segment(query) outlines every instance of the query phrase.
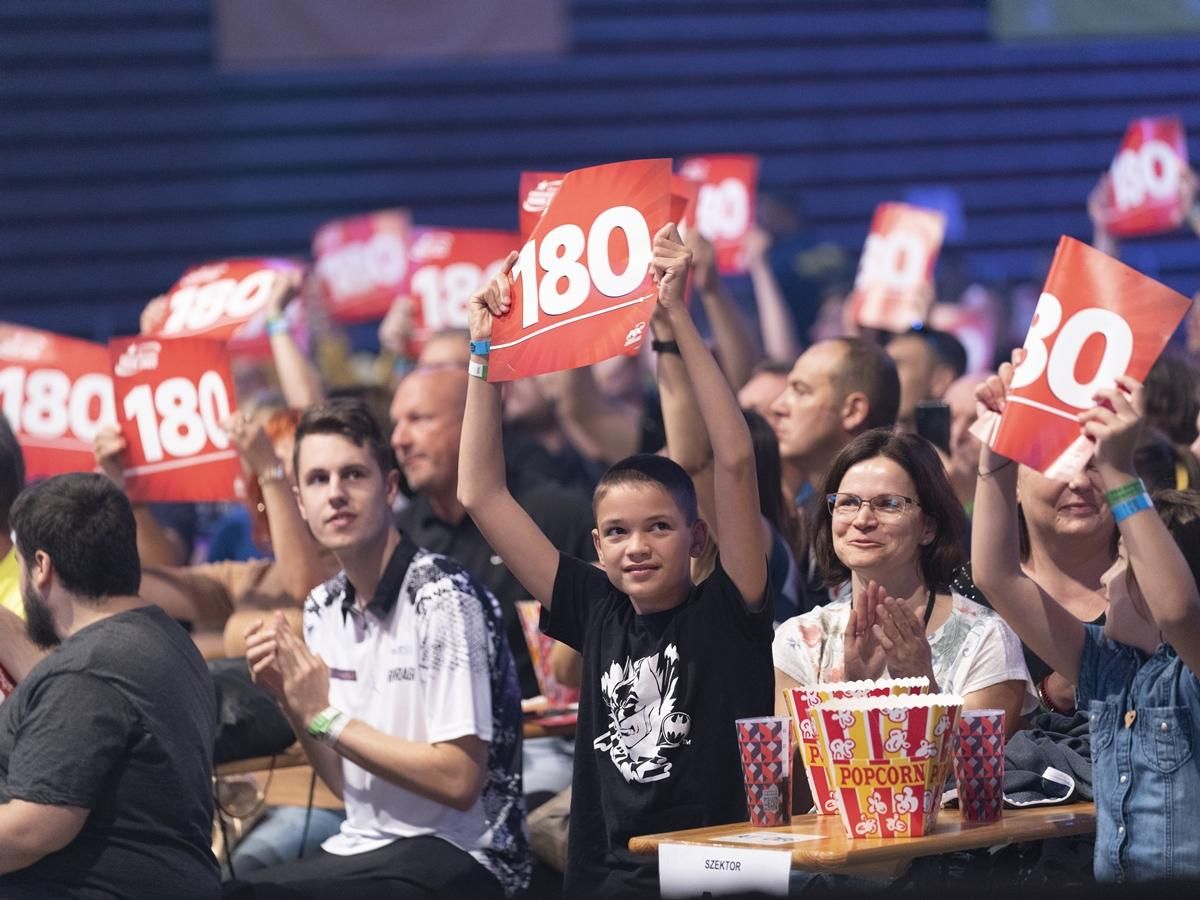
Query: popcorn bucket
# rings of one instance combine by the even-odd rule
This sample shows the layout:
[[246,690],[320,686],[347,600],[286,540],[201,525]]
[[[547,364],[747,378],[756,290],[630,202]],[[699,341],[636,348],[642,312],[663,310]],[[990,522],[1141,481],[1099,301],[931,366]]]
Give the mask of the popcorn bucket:
[[791,747],[787,717],[761,717],[736,720],[737,736],[747,798],[747,809],[751,825],[758,827],[769,827],[788,824],[790,820],[791,797],[790,770]]
[[898,696],[928,693],[929,681],[925,676],[912,678],[869,680],[822,683],[806,687],[790,689],[784,692],[791,717],[795,738],[799,747],[816,812],[823,815],[838,813],[837,798],[830,781],[818,732],[818,724],[813,713],[818,704],[837,699]]
[[836,699],[823,703],[814,711],[830,780],[846,832],[851,837],[918,837],[933,830],[943,790],[949,772],[955,728],[963,700],[958,694],[927,694],[922,695]]

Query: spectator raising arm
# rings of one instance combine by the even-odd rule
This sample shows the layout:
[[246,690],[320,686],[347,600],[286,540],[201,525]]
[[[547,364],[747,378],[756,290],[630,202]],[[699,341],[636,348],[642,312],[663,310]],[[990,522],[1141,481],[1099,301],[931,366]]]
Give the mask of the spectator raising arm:
[[711,328],[721,367],[736,393],[749,379],[754,366],[761,356],[752,337],[751,329],[718,274],[714,248],[694,227],[685,242],[694,255],[693,279]]
[[[1084,625],[1021,570],[1017,510],[1017,464],[993,451],[986,444],[981,448],[971,535],[972,579],[1019,637],[1047,664],[1071,683],[1076,683],[1085,634]],[[994,413],[1002,412],[1013,371],[1013,364],[1003,363],[998,374],[990,376],[976,388],[977,402]]]
[[673,224],[668,224],[655,235],[652,265],[659,288],[658,303],[672,329],[712,447],[714,474],[714,518],[721,523],[721,563],[751,610],[758,610],[765,601],[767,566],[752,442],[748,426],[727,380],[699,334],[684,301],[691,253],[683,244]]
[[[502,418],[500,388],[486,381],[486,356],[472,356],[472,375],[479,368],[482,372],[469,380],[459,456],[458,497],[487,542],[534,599],[549,610],[559,558],[557,550],[508,490],[501,433]],[[501,270],[486,287],[474,294],[469,301],[469,327],[471,341],[490,341],[493,317],[509,313],[512,301],[509,274],[518,257],[514,251],[509,256]]]
[[301,350],[288,329],[285,314],[286,307],[296,296],[302,284],[303,275],[299,272],[279,273],[275,278],[266,302],[266,326],[277,376],[287,407],[294,409],[305,409],[325,400],[325,392],[320,376],[312,362]]
[[[1163,637],[1192,671],[1200,671],[1200,596],[1190,568],[1178,545],[1152,505],[1118,519],[1118,525],[1132,571],[1136,575],[1138,590]],[[1129,376],[1119,376],[1115,387],[1097,392],[1099,405],[1078,415],[1085,434],[1096,443],[1095,460],[1106,491],[1112,492],[1138,482],[1133,460],[1144,415],[1143,386]]]
[[753,289],[765,353],[768,359],[792,362],[800,355],[801,345],[796,333],[795,322],[767,257],[771,237],[763,228],[755,226],[746,237],[747,266]]

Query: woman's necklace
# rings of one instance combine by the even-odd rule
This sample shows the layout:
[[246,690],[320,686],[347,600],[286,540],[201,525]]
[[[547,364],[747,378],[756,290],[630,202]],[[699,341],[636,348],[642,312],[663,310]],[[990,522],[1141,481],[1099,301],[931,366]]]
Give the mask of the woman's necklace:
[[923,619],[924,625],[927,629],[931,619],[935,604],[935,594],[932,589],[928,589],[928,597]]

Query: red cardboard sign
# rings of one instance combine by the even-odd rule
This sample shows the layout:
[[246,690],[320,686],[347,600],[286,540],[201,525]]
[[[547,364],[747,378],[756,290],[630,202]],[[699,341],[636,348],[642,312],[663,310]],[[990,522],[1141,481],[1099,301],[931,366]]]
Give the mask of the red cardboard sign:
[[702,236],[712,243],[716,252],[718,271],[722,274],[737,274],[746,272],[745,239],[755,222],[755,209],[759,164],[758,157],[750,155],[714,155],[691,157],[682,161],[679,175],[699,183],[698,197],[695,209],[695,224]]
[[1158,234],[1171,231],[1180,226],[1186,213],[1180,196],[1181,176],[1187,165],[1187,147],[1182,122],[1176,117],[1139,118],[1131,123],[1110,168],[1106,193],[1106,230],[1121,237]]
[[488,378],[492,381],[503,381],[586,365],[619,355],[638,352],[658,295],[649,271],[653,236],[670,216],[670,160],[657,159],[615,163],[570,172],[523,247],[512,273],[514,302],[509,314],[494,321]]
[[547,208],[561,185],[565,173],[557,172],[521,172],[518,192],[518,209],[520,238],[527,239]]
[[422,341],[429,333],[452,328],[468,328],[467,313],[470,296],[489,281],[499,270],[508,254],[519,246],[520,240],[516,233],[504,231],[416,228],[410,248],[410,292],[414,300],[414,323],[417,333]]
[[1187,298],[1081,242],[1064,236],[1059,244],[1024,345],[1026,357],[1016,369],[1005,409],[1000,417],[981,418],[973,432],[999,453],[1037,469],[1055,480],[1066,481],[1085,467],[1092,454],[1092,444],[1081,432],[1077,414],[1095,406],[1096,391],[1112,386],[1122,373],[1143,381],[1192,303]]
[[209,263],[189,269],[167,294],[167,303],[160,321],[147,333],[171,337],[200,336],[221,340],[242,338],[249,332],[248,323],[257,319],[258,330],[262,329],[265,318],[265,304],[278,276],[302,271],[302,267],[295,262],[278,259],[236,259]]
[[104,427],[116,421],[109,355],[104,346],[34,329],[0,323],[0,404],[23,450],[27,481],[69,472],[91,471],[96,467],[92,447],[95,436]]
[[328,223],[315,232],[313,243],[316,273],[331,317],[339,322],[356,322],[382,319],[396,298],[407,293],[409,271],[408,256],[410,217],[406,210],[389,210]]
[[127,494],[133,502],[185,501],[198,503],[243,498],[245,491],[238,453],[220,424],[232,411],[234,395],[227,348],[220,342],[201,338],[136,337],[115,339],[109,343],[118,418],[127,443],[125,477]]
[[900,203],[882,203],[875,209],[870,232],[865,242],[850,300],[856,320],[860,326],[898,332],[906,331],[914,325],[925,321],[933,296],[932,277],[944,234],[945,216],[940,212]]

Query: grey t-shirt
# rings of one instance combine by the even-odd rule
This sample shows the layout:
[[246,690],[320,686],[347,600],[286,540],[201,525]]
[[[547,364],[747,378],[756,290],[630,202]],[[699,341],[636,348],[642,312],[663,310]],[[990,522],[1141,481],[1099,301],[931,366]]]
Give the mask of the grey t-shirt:
[[214,689],[204,661],[184,630],[157,607],[143,607],[114,615],[81,629],[39,664],[0,707],[0,803],[16,799],[46,805],[84,807],[90,812],[80,833],[69,845],[27,868],[0,879],[1,897],[170,897],[174,900],[219,896],[219,869],[210,849],[213,808],[211,781],[216,714]]

